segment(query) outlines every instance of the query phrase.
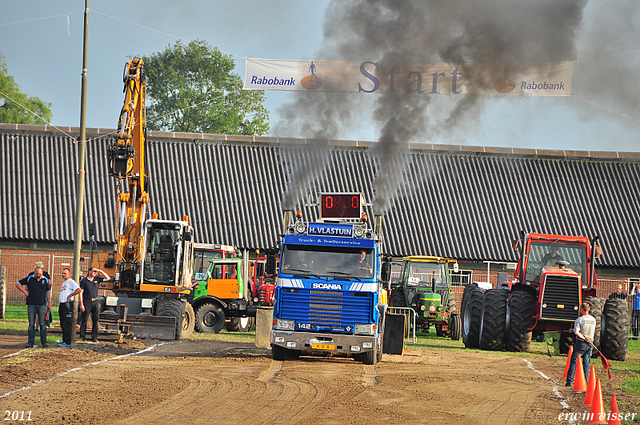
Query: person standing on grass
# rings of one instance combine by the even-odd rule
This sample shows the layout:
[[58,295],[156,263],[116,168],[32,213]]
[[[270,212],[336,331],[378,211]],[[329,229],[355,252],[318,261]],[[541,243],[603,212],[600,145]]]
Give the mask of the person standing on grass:
[[[96,342],[98,337],[99,324],[98,322],[100,310],[99,303],[97,299],[99,290],[100,283],[105,280],[110,280],[110,276],[103,271],[91,266],[88,272],[88,276],[81,279],[80,286],[83,291],[81,302],[81,309],[83,312],[83,317],[82,324],[80,328],[80,339],[85,341],[87,323],[90,315],[92,320],[92,327],[91,338],[93,342]],[[103,277],[97,276],[97,273],[101,273]]]
[[47,330],[45,325],[45,317],[47,310],[51,310],[51,286],[49,278],[43,275],[43,263],[37,262],[33,273],[15,283],[16,288],[26,296],[26,300],[29,326],[28,329],[28,339],[27,348],[33,348],[35,341],[35,325],[37,316],[40,326],[40,341],[43,348],[48,347],[47,340]]
[[73,316],[74,296],[83,292],[80,287],[71,277],[71,273],[69,268],[65,267],[62,272],[62,274],[64,281],[61,285],[59,299],[59,314],[62,333],[62,342],[57,345],[67,347],[71,347]]
[[630,296],[634,297],[633,298],[632,311],[631,323],[631,327],[633,335],[633,340],[638,340],[640,332],[640,283],[636,282]]
[[577,358],[581,355],[583,362],[583,367],[585,375],[585,379],[588,379],[590,362],[592,350],[592,342],[596,328],[596,319],[589,314],[590,309],[590,305],[586,303],[582,303],[580,307],[579,316],[574,323],[574,332],[576,336],[576,340],[574,347],[569,369],[567,375],[567,379],[566,386],[571,386],[573,385],[577,364]]

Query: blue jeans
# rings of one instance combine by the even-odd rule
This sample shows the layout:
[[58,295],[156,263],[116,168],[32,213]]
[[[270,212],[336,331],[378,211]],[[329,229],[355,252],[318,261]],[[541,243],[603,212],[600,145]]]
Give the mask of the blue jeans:
[[581,339],[577,339],[576,343],[574,345],[570,365],[567,376],[567,382],[571,384],[575,381],[574,380],[577,364],[577,359],[579,355],[582,357],[583,362],[583,366],[585,377],[585,382],[588,382],[590,367],[590,362],[592,351],[592,345],[586,342]]
[[41,344],[46,343],[47,335],[47,331],[45,321],[45,317],[47,310],[47,305],[36,305],[28,304],[28,319],[29,323],[28,332],[28,344],[33,345],[35,341],[35,327],[36,315],[39,319],[40,337]]

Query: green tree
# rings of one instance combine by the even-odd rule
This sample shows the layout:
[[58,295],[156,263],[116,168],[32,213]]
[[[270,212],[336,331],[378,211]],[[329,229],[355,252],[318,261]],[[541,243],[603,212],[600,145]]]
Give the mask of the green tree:
[[31,97],[27,94],[22,92],[20,87],[8,73],[8,68],[2,54],[0,54],[0,122],[4,123],[23,124],[36,124],[45,125],[50,123],[52,116],[51,103],[45,102],[36,97]]
[[233,74],[234,62],[231,56],[225,55],[217,48],[213,48],[203,41],[195,40],[185,46],[180,42],[148,57],[142,57],[147,78],[147,125],[150,130],[165,131],[194,132],[223,134],[264,135],[269,129],[268,112],[263,103],[265,99],[264,91],[256,91],[242,90],[242,80],[237,74]]

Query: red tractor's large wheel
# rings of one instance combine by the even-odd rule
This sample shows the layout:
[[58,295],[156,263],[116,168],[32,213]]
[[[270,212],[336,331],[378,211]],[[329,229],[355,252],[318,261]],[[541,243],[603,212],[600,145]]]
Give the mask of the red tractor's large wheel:
[[[605,299],[601,297],[585,297],[582,301],[590,305],[590,309],[589,314],[596,319],[596,327],[593,340],[594,345],[599,349],[601,349],[601,328],[603,312],[605,304]],[[593,357],[597,357],[598,354],[597,351],[593,350]]]
[[479,341],[480,329],[482,318],[482,306],[485,289],[481,289],[476,286],[466,288],[463,301],[462,322],[462,338],[466,348],[479,348]]
[[630,321],[628,307],[626,300],[618,299],[608,299],[605,304],[602,319],[602,330],[601,349],[604,356],[608,359],[622,361],[626,359],[628,341],[629,327]]
[[508,324],[507,329],[507,338],[506,340],[507,350],[517,352],[524,352],[529,351],[532,333],[530,329],[533,325],[534,321],[533,317],[534,299],[527,291],[514,291],[510,293],[508,304],[507,320]]
[[499,351],[504,350],[505,342],[505,327],[507,303],[509,292],[503,289],[491,289],[485,292],[484,297],[482,319],[480,330],[479,347],[484,350]]

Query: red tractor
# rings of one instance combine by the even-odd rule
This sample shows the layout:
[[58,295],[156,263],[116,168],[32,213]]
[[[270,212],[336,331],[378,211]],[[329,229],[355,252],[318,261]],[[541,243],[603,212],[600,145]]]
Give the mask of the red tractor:
[[276,272],[279,259],[276,259],[276,252],[272,250],[268,250],[266,256],[257,258],[253,264],[253,278],[250,282],[254,305],[263,306],[273,306],[275,301]]
[[597,279],[595,273],[594,261],[602,252],[596,244],[598,236],[591,241],[585,237],[538,234],[527,234],[523,231],[519,240],[514,241],[514,248],[520,249],[520,258],[512,280],[503,284],[501,288],[484,290],[472,284],[465,288],[462,305],[462,338],[466,347],[490,350],[529,351],[532,336],[539,341],[544,340],[544,332],[560,332],[560,351],[566,354],[575,337],[572,332],[573,323],[579,314],[579,306],[583,301],[591,305],[590,314],[596,318],[597,326],[593,344],[609,359],[623,361],[626,356],[629,327],[629,313],[626,301],[619,299],[606,299],[596,296]]

